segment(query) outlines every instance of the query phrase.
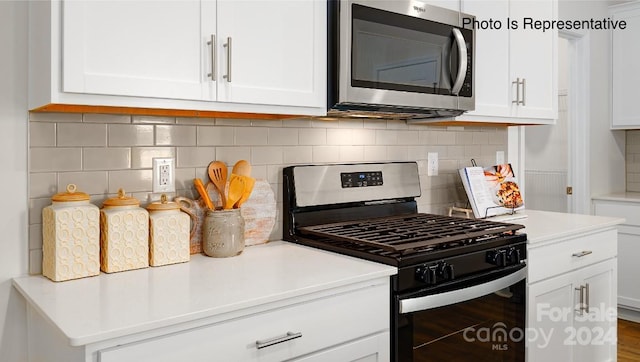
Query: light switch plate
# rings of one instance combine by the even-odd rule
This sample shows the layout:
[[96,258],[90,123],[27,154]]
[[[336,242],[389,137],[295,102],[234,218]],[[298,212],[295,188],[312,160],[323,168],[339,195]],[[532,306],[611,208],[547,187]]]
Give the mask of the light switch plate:
[[153,158],[152,161],[153,167],[152,190],[153,193],[175,192],[175,158]]
[[428,154],[427,167],[427,175],[430,176],[437,176],[438,174],[438,153],[434,152],[429,152]]

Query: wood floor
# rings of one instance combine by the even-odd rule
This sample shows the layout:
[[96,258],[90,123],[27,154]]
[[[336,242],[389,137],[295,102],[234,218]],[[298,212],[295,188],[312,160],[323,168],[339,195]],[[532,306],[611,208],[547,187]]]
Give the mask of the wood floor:
[[617,354],[619,362],[635,362],[640,361],[640,323],[636,323],[620,319],[618,319],[618,347]]

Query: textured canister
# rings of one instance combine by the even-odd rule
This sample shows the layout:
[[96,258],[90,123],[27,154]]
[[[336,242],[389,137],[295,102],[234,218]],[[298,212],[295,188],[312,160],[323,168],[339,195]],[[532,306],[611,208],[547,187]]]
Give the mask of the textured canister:
[[43,255],[42,270],[44,276],[54,281],[61,281],[98,275],[100,271],[99,248],[99,208],[89,202],[89,196],[85,193],[76,191],[76,185],[71,184],[67,186],[66,192],[56,194],[52,198],[52,205],[45,207],[42,212],[43,222]]
[[119,189],[117,197],[106,199],[100,212],[101,235],[100,240],[100,266],[102,271],[109,273],[149,267],[149,215],[147,211],[139,206],[139,202],[136,198],[126,196],[124,189]]
[[160,202],[154,202],[148,205],[147,209],[149,213],[149,262],[151,266],[158,266],[190,261],[190,241],[191,217],[186,213],[181,211],[178,203],[168,201],[166,195],[162,193]]
[[214,257],[228,257],[240,254],[243,250],[245,245],[244,234],[245,225],[244,220],[239,209],[226,209],[224,210],[209,210],[206,214],[203,225],[203,235],[202,244],[204,253],[209,256]]

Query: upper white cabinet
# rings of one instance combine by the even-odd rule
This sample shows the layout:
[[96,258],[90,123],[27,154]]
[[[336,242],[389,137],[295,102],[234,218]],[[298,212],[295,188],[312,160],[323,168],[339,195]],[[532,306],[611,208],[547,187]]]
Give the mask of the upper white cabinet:
[[[476,106],[475,110],[457,118],[461,120],[531,124],[554,124],[557,117],[557,31],[525,28],[524,17],[536,20],[557,19],[557,0],[523,1],[516,0],[504,1],[468,1],[462,0],[462,11],[475,16],[478,22],[488,22],[493,19],[493,28],[476,28],[475,85]],[[517,21],[517,30],[512,26],[509,30],[508,21]]]
[[629,129],[640,128],[640,115],[635,107],[637,90],[635,86],[640,80],[640,70],[637,66],[637,60],[640,55],[640,44],[637,40],[637,32],[629,29],[637,29],[640,25],[640,3],[632,1],[632,3],[615,6],[610,8],[611,18],[616,21],[623,20],[627,22],[627,30],[612,30],[611,89],[612,114],[611,123],[611,129]]
[[322,56],[326,49],[326,2],[302,0],[199,1],[143,0],[137,1],[50,1],[30,2],[30,109],[59,104],[179,109],[207,111],[323,115],[326,110],[326,57]]

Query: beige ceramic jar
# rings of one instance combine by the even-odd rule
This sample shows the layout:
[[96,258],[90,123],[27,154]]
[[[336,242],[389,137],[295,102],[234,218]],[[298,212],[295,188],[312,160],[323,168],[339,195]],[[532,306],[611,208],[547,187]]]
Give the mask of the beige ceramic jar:
[[101,270],[108,273],[149,267],[149,216],[147,211],[139,206],[139,200],[133,197],[126,196],[124,189],[119,189],[117,197],[106,199],[100,212],[101,235],[100,242],[100,262]]
[[89,196],[85,193],[76,191],[76,185],[69,184],[66,192],[56,194],[52,198],[52,205],[45,207],[42,212],[43,220],[43,275],[54,281],[61,281],[97,275],[100,271],[99,252],[99,208],[89,202]]
[[160,202],[153,202],[146,207],[149,212],[150,227],[149,242],[150,243],[149,260],[151,266],[158,266],[190,261],[190,242],[191,220],[190,216],[180,210],[180,204],[168,201],[166,195],[162,193]]

